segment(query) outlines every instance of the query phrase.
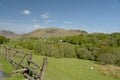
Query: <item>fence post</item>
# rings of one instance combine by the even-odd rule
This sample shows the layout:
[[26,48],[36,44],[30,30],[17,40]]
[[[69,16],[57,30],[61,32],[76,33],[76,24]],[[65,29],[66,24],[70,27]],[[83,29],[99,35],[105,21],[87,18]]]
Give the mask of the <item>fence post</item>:
[[0,54],[2,57],[3,49],[3,45],[1,45],[1,50]]
[[47,62],[48,64],[47,59],[48,58],[44,58],[43,61],[42,67],[40,75],[40,80],[43,80],[44,78],[45,73],[47,66]]
[[10,49],[7,45],[6,48],[6,53],[5,57],[6,55],[6,60],[9,61],[10,57]]
[[[28,56],[27,61],[27,68],[29,68],[30,68],[30,63],[31,65],[30,61],[32,60],[32,54],[30,53],[28,53],[27,58]],[[28,75],[30,72],[30,70],[28,69]]]
[[[35,79],[39,80],[43,80],[45,75],[45,70],[46,72],[48,61],[47,63],[47,58],[43,58],[42,68],[40,69],[40,73],[37,73],[34,69],[36,68],[32,67],[35,65],[36,67],[36,65],[33,61],[32,63],[32,54],[30,53],[24,55],[22,59],[20,56],[21,59],[19,63],[18,64],[14,61],[17,59],[14,59],[18,57],[16,56],[18,52],[19,54],[19,51],[13,49],[8,46],[4,47],[3,44],[0,49],[0,55],[4,55],[3,56],[9,63],[13,63],[13,66],[15,63],[16,67],[15,65],[16,69],[19,69],[19,65],[23,62],[23,59],[25,59],[25,64],[27,65],[23,66],[25,65],[20,66],[20,68],[24,68],[24,71],[22,72],[24,75],[24,76],[28,77],[28,80],[37,80]],[[41,66],[38,67],[38,64],[37,66],[39,69],[40,67]]]
[[7,60],[8,49],[6,45],[5,50],[5,59]]
[[27,65],[28,66],[30,66],[30,62],[32,59],[32,54],[30,53],[28,53]]
[[7,46],[7,60],[10,61],[10,47]]

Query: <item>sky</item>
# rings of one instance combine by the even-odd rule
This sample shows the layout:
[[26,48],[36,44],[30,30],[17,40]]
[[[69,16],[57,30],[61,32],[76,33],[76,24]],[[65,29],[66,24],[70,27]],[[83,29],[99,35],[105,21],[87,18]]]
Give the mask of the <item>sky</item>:
[[0,30],[7,30],[12,31],[18,33],[27,33],[39,28],[43,28],[54,27],[67,29],[84,30],[90,33],[97,32],[107,33],[120,32],[120,0],[0,0]]

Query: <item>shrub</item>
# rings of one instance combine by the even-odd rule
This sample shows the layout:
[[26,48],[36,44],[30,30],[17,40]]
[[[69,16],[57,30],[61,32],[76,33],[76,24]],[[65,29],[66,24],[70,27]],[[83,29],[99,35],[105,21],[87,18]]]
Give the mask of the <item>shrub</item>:
[[116,59],[116,63],[119,67],[120,65],[120,53],[115,53]]
[[46,45],[45,56],[54,57],[60,57],[59,54],[59,50],[53,45]]
[[8,39],[3,36],[0,36],[0,44],[4,44],[3,43],[8,41]]
[[39,43],[37,44],[35,44],[33,50],[38,54],[42,52],[42,48],[43,46]]
[[71,57],[76,57],[76,55],[75,50],[73,45],[68,44],[64,44],[64,46],[63,44],[61,50],[63,51],[64,55],[64,57],[73,58]]
[[33,44],[31,43],[26,43],[25,49],[26,48],[30,50],[33,50]]
[[103,53],[105,54],[101,54],[98,58],[97,60],[105,64],[115,64],[116,60],[116,56],[111,53]]

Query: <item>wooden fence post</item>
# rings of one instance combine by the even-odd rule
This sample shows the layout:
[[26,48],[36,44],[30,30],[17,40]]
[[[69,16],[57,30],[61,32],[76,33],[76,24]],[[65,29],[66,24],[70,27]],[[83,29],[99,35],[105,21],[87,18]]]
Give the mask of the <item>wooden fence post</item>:
[[45,73],[47,66],[47,62],[48,64],[47,59],[48,58],[44,58],[43,61],[43,63],[40,75],[40,79],[38,80],[43,80],[44,78]]
[[28,66],[30,66],[30,62],[32,59],[32,54],[30,53],[28,53],[27,65]]
[[[43,80],[45,75],[45,70],[46,72],[48,61],[47,63],[47,58],[43,58],[43,62],[42,65],[39,65],[32,61],[32,54],[31,53],[23,54],[22,58],[18,53],[21,53],[18,51],[13,49],[8,46],[4,47],[3,44],[0,49],[0,55],[2,55],[8,62],[13,64],[16,69],[21,69],[16,71],[17,72],[22,72],[20,73],[24,74],[25,78],[27,78],[29,80]],[[21,58],[20,59],[20,62],[18,62],[19,59],[17,61],[17,58]],[[40,70],[39,74],[37,70],[36,72],[36,70],[40,69]],[[42,68],[39,67],[42,66]],[[24,63],[25,61],[25,65]]]
[[3,45],[1,45],[1,50],[0,54],[2,57],[3,49]]
[[9,48],[5,47],[5,59],[7,60],[8,49]]
[[10,61],[10,47],[7,46],[7,60]]

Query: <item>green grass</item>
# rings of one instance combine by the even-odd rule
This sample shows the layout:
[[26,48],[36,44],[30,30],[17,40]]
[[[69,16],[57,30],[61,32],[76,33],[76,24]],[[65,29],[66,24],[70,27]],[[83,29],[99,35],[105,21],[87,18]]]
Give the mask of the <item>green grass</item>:
[[2,66],[0,68],[7,74],[8,74],[9,77],[6,78],[6,80],[23,80],[23,76],[20,74],[18,74],[11,72],[15,70],[13,66],[12,68],[12,64],[11,66],[4,58],[1,57],[3,56],[0,56],[0,64],[2,64]]
[[[112,76],[108,76],[99,71],[97,67],[95,66],[98,65],[94,63],[96,62],[85,60],[76,59],[70,58],[59,58],[61,59],[55,58],[48,58],[48,66],[47,70],[45,74],[45,80],[120,80],[118,79],[117,79]],[[35,55],[33,57],[34,62],[35,60],[36,62],[41,64],[42,62],[43,57]],[[89,70],[92,65],[94,68],[94,70]]]
[[[48,62],[47,69],[46,71],[44,80],[120,80],[120,79],[117,79],[112,76],[108,75],[110,76],[108,76],[101,72],[100,71],[96,65],[94,61],[83,60],[71,58],[52,58],[48,57]],[[16,70],[6,61],[0,56],[0,62],[2,65],[2,67],[1,68],[7,73],[11,75],[12,76],[6,79],[9,80],[23,80],[23,76],[19,74],[16,74],[18,75],[12,73],[12,71]],[[42,61],[43,57],[37,55],[33,55],[33,61],[38,62],[36,63],[42,64]],[[94,70],[89,70],[91,66],[94,67]]]

